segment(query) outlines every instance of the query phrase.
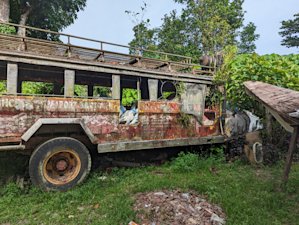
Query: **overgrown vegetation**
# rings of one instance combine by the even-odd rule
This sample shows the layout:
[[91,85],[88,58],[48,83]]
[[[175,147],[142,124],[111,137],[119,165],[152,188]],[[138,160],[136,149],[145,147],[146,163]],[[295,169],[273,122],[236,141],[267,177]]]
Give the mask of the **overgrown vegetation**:
[[257,102],[246,94],[244,90],[243,82],[253,80],[259,81],[299,91],[299,55],[295,55],[291,54],[282,56],[274,54],[261,56],[255,53],[250,55],[246,54],[242,55],[235,55],[238,51],[235,46],[227,46],[226,51],[227,53],[224,59],[223,70],[216,75],[218,82],[225,84],[227,92],[227,98],[229,99],[231,107],[242,109],[251,109],[255,111],[259,109]]
[[[299,218],[298,210],[299,192],[299,164],[293,165],[285,193],[281,188],[280,179],[283,167],[280,163],[270,166],[259,168],[247,164],[239,160],[229,164],[223,163],[219,157],[206,157],[193,153],[181,153],[178,157],[160,167],[151,166],[131,169],[114,169],[112,173],[93,172],[83,185],[64,192],[44,192],[37,189],[29,183],[25,184],[25,188],[21,190],[18,186],[12,183],[2,185],[0,192],[0,223],[7,223],[16,224],[21,221],[28,224],[121,224],[126,224],[131,220],[138,222],[133,208],[134,200],[133,195],[140,192],[147,192],[157,190],[175,190],[179,188],[184,193],[194,191],[200,193],[214,203],[220,204],[227,214],[227,224],[298,224]],[[212,166],[218,173],[210,172]],[[106,179],[101,178],[105,175]]]

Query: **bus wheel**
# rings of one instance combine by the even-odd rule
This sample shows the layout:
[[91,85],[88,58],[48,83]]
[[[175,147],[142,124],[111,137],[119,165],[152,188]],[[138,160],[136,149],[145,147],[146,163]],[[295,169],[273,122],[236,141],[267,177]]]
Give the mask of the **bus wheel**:
[[30,177],[34,185],[47,191],[54,190],[64,191],[78,184],[82,183],[84,179],[88,176],[91,166],[91,158],[88,150],[82,143],[75,139],[65,137],[63,138],[55,138],[48,141],[39,146],[33,153],[30,159],[29,166],[29,171]]

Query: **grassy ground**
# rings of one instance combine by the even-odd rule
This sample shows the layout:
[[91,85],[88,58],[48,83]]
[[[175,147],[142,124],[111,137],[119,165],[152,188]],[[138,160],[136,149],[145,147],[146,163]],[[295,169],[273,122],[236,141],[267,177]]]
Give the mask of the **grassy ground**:
[[[166,189],[170,190],[180,188],[186,192],[195,191],[206,195],[209,200],[222,206],[227,214],[227,224],[299,224],[299,164],[293,164],[285,193],[281,190],[281,179],[283,164],[276,164],[276,166],[256,168],[238,161],[230,164],[223,163],[220,159],[213,158],[205,159],[193,154],[182,155],[161,167],[148,167],[114,171],[110,174],[103,174],[107,177],[104,181],[98,178],[104,175],[99,172],[93,172],[83,185],[63,193],[59,192],[42,192],[28,183],[23,190],[11,183],[2,187],[0,191],[0,223],[8,223],[15,224],[21,221],[27,224],[95,224],[112,225],[121,223],[126,224],[131,220],[138,222],[133,211],[134,193]],[[210,172],[209,167],[214,167],[218,170],[219,175]]]

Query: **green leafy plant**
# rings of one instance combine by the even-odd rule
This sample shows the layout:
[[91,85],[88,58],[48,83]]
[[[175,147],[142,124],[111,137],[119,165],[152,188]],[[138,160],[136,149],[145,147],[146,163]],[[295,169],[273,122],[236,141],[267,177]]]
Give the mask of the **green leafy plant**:
[[15,27],[4,24],[5,25],[0,25],[0,33],[11,34],[15,35],[17,34],[16,31]]
[[177,82],[176,85],[177,92],[177,96],[180,100],[182,94],[185,93],[186,89],[184,82],[180,81],[181,82]]
[[247,54],[236,56],[237,50],[236,46],[227,46],[223,66],[221,70],[216,75],[216,81],[225,83],[227,94],[226,92],[231,107],[235,107],[241,109],[251,109],[254,111],[260,110],[257,102],[246,94],[244,89],[243,82],[253,80],[259,81],[282,87],[299,91],[299,55],[293,55],[293,54],[281,56],[275,54],[260,56],[255,53],[249,55]]
[[136,89],[132,89],[126,88],[128,89],[123,89],[122,100],[122,104],[125,106],[130,106],[134,103],[137,102],[137,91]]
[[5,93],[6,91],[6,80],[1,80],[0,83],[0,93]]
[[196,165],[199,163],[200,157],[199,155],[188,152],[189,153],[180,152],[178,155],[178,157],[173,159],[173,167],[174,171],[179,172],[189,172],[196,171]]
[[192,116],[184,113],[183,111],[179,111],[175,120],[176,124],[178,121],[181,125],[181,129],[182,128],[186,127],[189,131],[190,130],[191,124],[190,125],[190,120]]

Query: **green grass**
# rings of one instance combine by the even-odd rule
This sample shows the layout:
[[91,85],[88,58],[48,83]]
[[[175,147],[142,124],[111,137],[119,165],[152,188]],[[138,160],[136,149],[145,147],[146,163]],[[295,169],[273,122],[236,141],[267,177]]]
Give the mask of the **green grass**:
[[[0,224],[7,222],[14,224],[26,219],[28,224],[103,224],[112,225],[122,223],[127,224],[131,220],[138,222],[133,211],[134,193],[166,189],[170,190],[180,188],[187,192],[194,191],[208,195],[209,200],[222,206],[227,214],[227,224],[299,224],[299,164],[293,164],[285,192],[281,191],[280,183],[283,167],[283,163],[268,167],[256,168],[238,161],[231,164],[226,164],[214,158],[203,159],[193,154],[181,155],[176,160],[161,167],[146,167],[115,171],[109,175],[105,174],[108,178],[104,181],[97,179],[103,175],[94,171],[82,186],[76,187],[66,192],[43,192],[28,184],[23,190],[13,184],[7,185],[0,190]],[[211,165],[219,171],[219,176],[209,171]],[[152,173],[157,170],[161,171],[163,175]],[[84,206],[82,212],[76,208]],[[53,218],[53,213],[58,213],[57,217]],[[98,209],[94,208],[95,204],[99,204]],[[74,214],[74,218],[67,217]]]

